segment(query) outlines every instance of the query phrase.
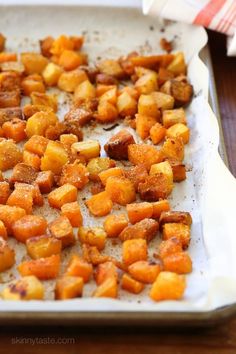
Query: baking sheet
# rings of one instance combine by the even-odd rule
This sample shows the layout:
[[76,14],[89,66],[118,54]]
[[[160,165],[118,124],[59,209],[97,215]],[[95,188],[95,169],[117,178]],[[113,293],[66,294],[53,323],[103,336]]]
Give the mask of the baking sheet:
[[[176,50],[183,50],[189,63],[189,76],[195,90],[195,97],[187,112],[188,121],[192,134],[190,144],[186,149],[186,162],[190,168],[187,181],[176,185],[171,202],[173,209],[190,211],[193,217],[192,240],[189,251],[193,261],[193,272],[187,279],[188,287],[183,301],[154,303],[146,296],[138,297],[121,292],[122,301],[107,299],[91,299],[87,298],[56,302],[48,301],[16,302],[0,301],[0,311],[70,311],[74,312],[101,311],[208,311],[232,303],[236,301],[236,266],[233,251],[236,247],[236,242],[233,233],[235,222],[233,216],[236,187],[234,179],[225,167],[218,154],[219,134],[217,122],[207,102],[208,94],[208,73],[207,69],[198,57],[199,50],[205,45],[207,38],[205,31],[201,28],[182,24],[164,23],[150,17],[143,17],[139,10],[122,9],[77,7],[42,7],[18,7],[16,12],[14,8],[1,8],[0,31],[4,32],[9,39],[8,43],[11,50],[17,49],[25,51],[37,48],[37,39],[50,35],[84,33],[86,38],[84,49],[94,61],[99,56],[116,57],[134,50],[138,50],[146,54],[154,52],[161,52],[159,45],[159,39],[164,36],[168,39],[174,39]],[[52,283],[49,282],[47,289],[48,299],[52,297]],[[103,131],[102,139],[100,132],[96,136],[101,140],[106,141],[109,135]],[[90,294],[92,285],[86,285],[86,294]],[[67,103],[62,109],[67,110]]]

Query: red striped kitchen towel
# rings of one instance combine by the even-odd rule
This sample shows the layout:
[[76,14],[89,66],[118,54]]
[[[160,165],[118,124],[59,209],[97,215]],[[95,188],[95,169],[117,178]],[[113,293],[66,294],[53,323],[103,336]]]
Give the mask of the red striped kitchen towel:
[[228,55],[236,55],[236,0],[143,0],[143,10],[145,14],[149,13],[158,15],[164,18],[179,21],[196,24],[224,33],[229,36],[228,47]]

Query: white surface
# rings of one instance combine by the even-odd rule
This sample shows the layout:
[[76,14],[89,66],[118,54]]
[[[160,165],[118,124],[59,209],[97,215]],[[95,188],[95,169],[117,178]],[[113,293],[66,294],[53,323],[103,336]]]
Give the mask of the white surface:
[[[168,39],[172,39],[177,34],[175,41],[176,49],[184,51],[189,64],[189,76],[197,96],[192,102],[187,111],[188,121],[192,134],[190,144],[186,149],[186,163],[193,168],[188,174],[187,181],[176,185],[171,202],[173,209],[190,211],[193,217],[192,239],[189,251],[193,261],[193,273],[187,277],[188,287],[183,301],[154,303],[146,296],[137,297],[120,292],[124,301],[101,299],[76,299],[71,301],[57,302],[48,301],[44,302],[0,302],[0,311],[10,310],[15,311],[118,311],[122,310],[131,311],[207,311],[236,301],[236,260],[233,253],[236,249],[234,209],[234,202],[236,195],[236,186],[235,181],[223,164],[217,152],[219,137],[217,121],[207,102],[208,82],[208,71],[198,57],[198,53],[207,41],[206,33],[202,28],[181,24],[169,24],[164,34],[159,31],[162,26],[156,19],[142,16],[138,10],[77,8],[63,7],[18,8],[16,12],[13,8],[1,8],[0,26],[8,38],[8,48],[23,50],[37,48],[37,39],[42,38],[47,35],[58,35],[62,33],[78,34],[85,30],[88,31],[86,35],[85,49],[93,61],[98,56],[116,57],[134,50],[138,50],[145,53],[160,52],[159,39],[164,36]],[[110,133],[103,133],[101,137],[101,131],[94,135],[104,142]],[[48,292],[50,299],[52,291],[51,283],[47,282],[49,286]],[[90,285],[86,285],[85,294],[90,293]],[[156,248],[157,239],[152,246]],[[154,26],[154,31],[150,30],[150,26]],[[86,223],[90,222],[87,214]],[[141,304],[136,301],[141,299]],[[98,218],[97,223],[101,222]]]

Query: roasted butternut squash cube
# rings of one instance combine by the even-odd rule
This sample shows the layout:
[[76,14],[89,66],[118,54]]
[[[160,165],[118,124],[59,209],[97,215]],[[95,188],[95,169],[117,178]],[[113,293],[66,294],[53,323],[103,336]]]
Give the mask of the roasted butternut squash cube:
[[[3,72],[3,70],[0,74],[0,91],[19,91],[20,89],[21,77],[20,73],[12,71],[7,71]],[[2,70],[2,65],[1,68]]]
[[108,178],[113,177],[120,177],[124,176],[124,170],[119,167],[112,167],[114,168],[110,168],[99,173],[99,177],[103,185],[105,186],[107,182]]
[[82,55],[80,53],[74,52],[76,51],[65,49],[61,54],[59,58],[59,65],[64,68],[63,69],[68,71],[76,69],[76,68],[82,64],[83,64],[84,59]]
[[173,173],[173,178],[174,182],[180,182],[186,179],[186,168],[184,164],[174,160],[169,160]]
[[52,237],[49,235],[43,235],[41,236],[37,236],[28,238],[26,241],[26,246],[27,252],[31,258],[36,259],[49,257],[56,254],[60,254],[61,252],[62,247],[62,243],[59,239]]
[[65,35],[60,35],[59,37],[54,40],[51,46],[50,53],[56,56],[60,56],[64,50],[73,50],[74,48],[74,43],[72,38]]
[[117,102],[117,106],[118,112],[121,117],[132,116],[133,116],[136,114],[137,110],[137,102],[135,98],[130,95],[127,91],[123,91],[118,97]]
[[[30,95],[33,106],[34,105],[40,105],[50,107],[55,113],[57,110],[57,99],[55,95],[49,95],[44,93],[38,92],[34,92]],[[56,124],[54,123],[55,117],[53,121],[50,125]]]
[[2,52],[0,54],[0,63],[10,62],[13,61],[13,62],[17,61],[17,55],[16,53]]
[[84,37],[82,36],[70,36],[70,39],[73,43],[73,49],[76,50],[80,50],[83,45],[84,41]]
[[76,88],[74,92],[74,100],[81,99],[91,99],[96,97],[96,90],[94,86],[93,86],[89,80],[83,80]]
[[10,178],[10,184],[12,185],[16,183],[17,182],[22,183],[26,183],[31,184],[36,180],[37,176],[37,172],[33,167],[29,166],[24,163],[19,163],[14,166],[11,177]]
[[41,74],[45,68],[48,62],[47,58],[46,58],[40,54],[31,52],[32,53],[28,52],[29,53],[21,53],[21,61],[23,64],[25,68],[25,73],[29,75],[29,74],[33,74],[38,73],[36,74]]
[[41,160],[39,156],[26,150],[24,150],[23,153],[23,163],[34,168],[37,172],[38,171],[40,170]]
[[130,96],[134,98],[137,103],[138,97],[139,99],[139,94],[137,90],[133,87],[129,86],[125,86],[123,87],[118,91],[118,95],[120,95],[125,92],[129,94]]
[[153,284],[149,295],[150,295],[151,299],[155,301],[170,300],[178,300],[182,298],[183,297],[186,286],[186,281],[184,276],[171,272],[163,271],[162,273],[161,271]]
[[118,112],[117,108],[113,104],[106,100],[103,100],[99,102],[97,110],[96,119],[98,121],[101,123],[107,123],[115,121],[118,117]]
[[134,185],[136,191],[138,190],[138,186],[140,182],[144,182],[146,178],[148,175],[147,170],[144,164],[139,164],[127,170],[125,170],[125,177],[126,177],[131,180],[131,181]]
[[150,145],[142,144],[130,144],[128,147],[128,158],[131,163],[135,165],[139,165],[142,164],[149,170],[152,164],[159,163],[159,162],[163,161],[163,154],[161,151]]
[[117,215],[115,214],[111,215],[108,215],[105,220],[103,224],[103,225],[108,237],[114,238],[119,236],[119,235],[123,230],[124,228],[128,226],[128,222],[125,214],[119,214]]
[[179,109],[168,110],[164,110],[162,118],[163,124],[165,128],[169,128],[174,125],[179,123],[183,124],[183,125],[187,123],[186,118],[185,112],[183,108],[177,108]]
[[2,108],[15,107],[20,106],[20,101],[21,97],[20,96],[20,92],[18,91],[5,91],[1,92],[0,90],[0,108]]
[[134,86],[140,95],[142,94],[146,94],[146,95],[158,90],[158,86],[157,75],[155,72],[151,72],[146,74],[145,74],[142,76],[136,81]]
[[118,285],[116,279],[113,278],[115,277],[109,277],[100,285],[97,288],[94,292],[93,295],[93,297],[104,297],[113,298],[117,298],[118,294]]
[[55,290],[55,299],[59,300],[63,300],[81,297],[82,296],[84,283],[82,278],[77,276],[69,276],[65,275],[57,280]]
[[91,246],[95,246],[98,250],[102,250],[104,249],[107,236],[106,232],[105,231],[102,227],[93,227],[89,228],[81,227],[78,230],[78,237],[81,243],[83,244],[87,244]]
[[152,165],[149,174],[151,175],[149,176],[155,175],[161,173],[165,175],[168,179],[170,184],[174,185],[173,184],[173,174],[171,166],[169,162],[167,161],[165,161],[160,163]]
[[161,201],[154,202],[152,203],[153,207],[153,211],[152,218],[156,219],[160,219],[159,218],[162,212],[169,211],[170,209],[170,205],[168,200],[159,200]]
[[124,177],[109,177],[107,180],[105,189],[112,201],[121,205],[125,205],[133,202],[136,198],[136,194],[134,186],[132,182],[128,179]]
[[179,274],[186,274],[191,272],[192,270],[192,262],[190,256],[185,252],[181,252],[183,251],[176,253],[169,255],[168,255],[162,259],[163,261],[164,270],[167,271],[173,272]]
[[174,57],[172,54],[163,54],[159,55],[143,56],[136,55],[138,56],[132,56],[130,59],[134,66],[140,66],[146,68],[155,68],[161,66],[161,67],[165,67],[171,63]]
[[140,221],[133,225],[125,227],[123,230],[119,235],[119,238],[123,241],[131,239],[143,239],[147,240],[147,242],[151,241],[156,235],[160,226],[156,220],[146,218]]
[[112,211],[113,204],[107,191],[103,191],[93,196],[85,202],[85,203],[89,210],[92,215],[97,216],[104,216],[110,213],[111,209]]
[[100,175],[100,173],[109,169],[115,166],[116,165],[115,161],[110,159],[111,158],[103,157],[98,157],[90,160],[87,165],[87,169],[89,173],[89,179],[93,181],[100,181],[99,173]]
[[162,92],[154,92],[151,94],[155,101],[158,109],[160,109],[163,111],[168,110],[172,110],[174,107],[174,100],[173,96],[166,94]]
[[5,139],[0,141],[0,169],[1,171],[5,171],[14,167],[17,163],[22,161],[22,153],[18,146],[11,140],[5,140]]
[[106,255],[102,255],[99,250],[95,246],[91,246],[88,244],[84,244],[86,243],[82,244],[82,249],[83,259],[95,266],[97,266],[97,265],[105,262],[110,260],[110,257]]
[[141,260],[131,264],[128,268],[129,273],[134,279],[143,283],[153,283],[156,279],[158,275],[161,271],[162,267],[160,263],[150,263],[146,261]]
[[17,279],[9,283],[7,287],[5,287],[1,293],[2,298],[5,300],[42,300],[44,296],[44,288],[41,282],[35,276],[31,275],[32,276],[26,276],[19,279]]
[[76,70],[75,70],[67,72],[63,72],[60,76],[58,80],[58,86],[62,91],[71,92],[71,93],[74,92],[77,87],[83,82],[88,80],[88,76],[87,75],[83,70],[78,69]]
[[176,76],[181,74],[185,74],[187,69],[185,61],[183,52],[180,52],[176,53],[174,58],[168,66],[167,69],[171,72]]
[[68,161],[68,156],[62,144],[58,142],[54,141],[50,141],[47,145],[45,152],[41,160],[41,169],[42,171],[46,171],[50,170],[51,171],[57,175],[60,175],[62,171],[63,167]]
[[146,218],[151,218],[153,214],[153,206],[151,203],[145,202],[141,202],[143,203],[136,203],[128,204],[126,207],[127,212],[129,220],[132,224],[134,224]]
[[42,216],[34,215],[26,215],[21,218],[13,223],[12,228],[13,232],[13,236],[19,241],[25,243],[27,239],[31,238],[32,237],[41,235],[45,234],[47,227],[47,221]]
[[147,116],[139,114],[136,114],[136,130],[138,134],[143,140],[149,137],[150,133],[150,129],[157,123],[157,119],[155,117]]
[[173,187],[173,183],[172,185],[167,177],[167,176],[162,173],[158,173],[158,174],[153,175],[146,178],[145,182],[140,183],[138,189],[139,195],[140,193],[140,198],[143,200],[152,202],[153,201],[157,201],[160,199],[165,199],[169,196],[172,191]]
[[184,158],[184,144],[182,138],[178,137],[176,138],[167,138],[163,145],[162,150],[162,152],[166,158],[182,162]]
[[11,194],[8,199],[7,201],[7,205],[19,207],[24,209],[27,214],[32,214],[33,208],[33,190],[27,189],[15,189]]
[[0,238],[0,272],[2,272],[6,270],[11,268],[14,264],[15,262],[15,253],[13,249],[11,249],[4,239],[1,236]]
[[63,71],[61,67],[60,66],[53,63],[49,63],[45,68],[42,74],[44,80],[47,86],[53,86],[57,85],[59,79]]
[[26,134],[28,138],[29,138],[35,135],[39,135],[44,136],[47,129],[50,125],[55,125],[58,121],[58,119],[56,115],[52,112],[45,112],[41,111],[34,114],[29,118],[26,124]]
[[178,123],[173,125],[167,129],[166,136],[169,138],[174,138],[179,137],[183,139],[184,144],[188,144],[190,136],[190,131],[188,127],[184,124],[182,123]]
[[50,193],[52,190],[54,183],[54,174],[50,171],[43,171],[39,172],[35,181],[39,188],[41,193],[45,194],[46,193]]
[[40,157],[44,155],[47,145],[49,141],[48,139],[42,136],[37,135],[33,135],[33,136],[29,138],[29,140],[25,143],[24,148],[26,150],[38,155]]
[[22,113],[23,113],[26,120],[28,120],[33,115],[38,112],[53,112],[53,110],[52,108],[48,106],[38,105],[26,104],[22,109]]
[[124,77],[124,72],[118,61],[113,59],[105,59],[96,64],[100,72],[105,74],[110,75],[118,79],[120,79]]
[[32,75],[30,75],[24,78],[21,83],[21,87],[25,96],[30,96],[33,92],[37,92],[44,93],[45,91],[45,86],[42,79],[40,75],[36,74]]
[[70,202],[72,203],[67,203],[62,206],[61,209],[61,215],[66,216],[69,220],[72,226],[73,227],[77,227],[82,226],[83,222],[83,218],[81,212],[78,202]]
[[75,163],[71,164],[65,164],[63,168],[61,177],[59,181],[59,185],[63,185],[68,183],[74,186],[78,189],[83,189],[84,187],[89,181],[87,168],[82,164],[75,161]]
[[49,205],[52,207],[60,209],[64,204],[76,201],[77,199],[77,191],[76,187],[68,183],[56,189],[49,193],[48,198]]
[[165,138],[166,134],[166,128],[161,125],[161,124],[157,122],[151,127],[150,132],[150,137],[153,143],[154,144],[158,144]]
[[54,38],[50,36],[46,36],[48,37],[43,38],[45,39],[39,40],[39,42],[41,53],[44,57],[46,57],[50,58],[52,54],[51,53],[50,51],[52,47],[53,41],[54,43]]
[[147,95],[143,95],[143,94],[139,97],[138,106],[138,114],[142,116],[154,117],[158,122],[160,119],[160,112],[158,108],[157,104],[154,98],[151,94]]
[[182,223],[167,223],[163,225],[163,238],[164,240],[168,240],[170,238],[175,237],[181,240],[183,248],[187,248],[189,246],[190,240],[190,226]]
[[14,140],[17,143],[25,139],[26,137],[25,131],[26,125],[27,124],[23,121],[17,118],[16,118],[11,121],[5,122],[2,127],[4,135],[6,138]]
[[109,278],[114,278],[117,282],[118,280],[118,275],[117,268],[113,262],[109,261],[108,261],[98,265],[97,270],[96,268],[95,278],[97,285],[100,285]]
[[8,182],[4,181],[0,182],[0,204],[6,204],[7,201],[11,193],[10,188],[10,186]]
[[90,279],[92,275],[93,271],[93,269],[92,265],[80,257],[74,254],[71,258],[67,267],[66,268],[66,273],[65,271],[66,276],[73,276],[80,277],[83,279],[84,283],[87,283]]
[[49,230],[52,236],[62,241],[62,248],[64,248],[72,245],[75,243],[75,239],[72,226],[71,225],[68,218],[65,216],[61,216],[52,221],[49,225]]
[[117,160],[127,160],[128,158],[128,146],[131,144],[135,144],[135,141],[133,136],[130,132],[125,129],[123,129],[111,137],[105,145],[104,148],[108,156]]
[[145,262],[147,259],[147,244],[146,240],[142,239],[131,239],[133,240],[128,240],[124,241],[122,248],[122,255],[123,263],[127,266],[138,261],[144,260]]
[[7,231],[7,230],[3,222],[0,220],[0,237],[6,240],[8,238]]
[[[96,75],[96,80],[97,84],[96,91],[96,96],[99,97],[100,97],[108,91],[113,90],[111,89],[117,88],[117,84],[116,80],[112,77],[108,75],[101,74],[97,74],[99,75]],[[102,82],[105,80],[106,83],[101,83],[100,84],[100,79],[103,79],[101,80]],[[111,84],[108,84],[108,82],[111,82]]]
[[58,255],[53,255],[49,257],[36,259],[35,260],[25,261],[21,263],[18,265],[18,269],[19,273],[23,276],[27,276],[32,275],[36,276],[38,279],[43,280],[55,279],[58,275],[60,266],[60,255],[56,254]]
[[71,148],[73,153],[76,154],[77,158],[83,157],[87,160],[89,160],[96,157],[99,157],[101,148],[98,140],[88,140],[86,141],[80,142],[72,144]]
[[174,236],[170,238],[161,242],[159,246],[159,255],[161,259],[163,259],[168,256],[174,254],[182,252],[183,248],[182,247],[182,243],[180,239]]
[[106,91],[105,93],[100,96],[99,101],[103,101],[103,100],[108,102],[114,105],[116,105],[117,101],[117,86],[112,87],[111,89]]
[[121,285],[122,289],[123,289],[131,293],[135,294],[139,294],[144,288],[144,284],[134,279],[130,276],[127,274],[123,274],[123,275],[121,279]]
[[12,227],[12,226],[14,223],[15,222],[21,218],[26,215],[26,213],[24,209],[19,207],[13,206],[4,205],[0,205],[0,219],[4,224],[7,230],[8,235],[12,235],[13,232]]
[[161,226],[167,223],[180,223],[191,226],[192,222],[192,218],[189,212],[174,211],[170,211],[164,212],[164,210],[161,214],[160,219],[160,224]]

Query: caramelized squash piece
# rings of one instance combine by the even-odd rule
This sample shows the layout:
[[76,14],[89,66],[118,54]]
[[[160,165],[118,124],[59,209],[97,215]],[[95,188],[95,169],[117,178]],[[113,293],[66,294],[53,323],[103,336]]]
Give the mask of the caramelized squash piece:
[[123,274],[123,275],[121,279],[121,285],[122,289],[123,289],[131,293],[135,294],[139,294],[144,288],[144,284],[134,279],[130,276],[127,274]]
[[42,136],[36,135],[31,136],[28,140],[24,145],[24,149],[37,155],[41,157],[43,156],[46,150],[49,140],[46,138]]
[[80,206],[79,206],[78,202],[70,202],[72,203],[67,203],[62,206],[61,209],[61,214],[62,216],[66,216],[69,220],[72,226],[73,227],[77,227],[82,226],[83,222],[83,218],[81,212]]
[[104,148],[108,156],[117,160],[127,160],[128,158],[128,146],[131,144],[135,144],[135,142],[134,138],[131,133],[125,129],[120,130],[117,134],[113,135],[105,145]]
[[100,285],[110,278],[114,278],[117,282],[118,281],[118,277],[117,268],[113,262],[109,261],[107,262],[106,262],[99,264],[96,270],[95,278],[97,285]]
[[159,144],[165,138],[166,134],[166,128],[161,125],[161,124],[157,122],[151,127],[150,132],[150,137],[154,145],[155,144]]
[[113,298],[117,298],[118,294],[118,285],[116,279],[113,278],[115,277],[109,277],[100,285],[97,288],[94,292],[93,295],[93,297],[104,297]]
[[62,244],[61,240],[58,239],[54,237],[52,237],[48,235],[41,235],[43,236],[39,236],[31,237],[26,240],[26,244],[27,252],[31,258],[36,259],[49,257],[56,254],[61,254]]
[[163,161],[163,154],[161,151],[150,145],[142,144],[132,144],[128,146],[128,158],[131,163],[135,165],[139,165],[142,164],[149,170],[152,164],[158,163],[162,161]]
[[88,80],[88,76],[87,75],[83,70],[78,69],[76,70],[75,70],[67,72],[63,72],[60,76],[58,80],[58,87],[63,91],[70,92],[70,93],[74,92],[77,87],[78,86],[83,82]]
[[103,185],[105,186],[107,182],[108,178],[113,177],[120,177],[124,176],[124,170],[119,167],[113,167],[100,172],[98,176],[100,179]]
[[40,190],[40,192],[44,194],[46,193],[50,193],[52,190],[54,183],[54,174],[50,171],[40,171],[38,174],[36,179],[35,182],[38,186]]
[[30,152],[26,150],[24,150],[23,153],[23,163],[34,168],[37,172],[38,171],[40,170],[41,160],[39,156]]
[[159,220],[161,227],[163,224],[170,223],[183,223],[183,224],[191,226],[192,222],[192,218],[189,212],[173,211],[169,211],[167,212],[162,212]]
[[13,206],[4,205],[0,205],[0,219],[4,224],[7,230],[8,235],[12,235],[13,234],[13,230],[12,227],[15,222],[20,219],[24,216],[26,215],[26,213],[24,209],[19,207]]
[[34,215],[26,215],[21,218],[13,223],[12,228],[13,232],[13,236],[19,241],[25,243],[29,238],[45,234],[47,227],[47,221],[42,216]]
[[131,239],[144,239],[148,242],[153,239],[158,231],[159,225],[157,221],[155,220],[146,218],[138,222],[134,225],[128,226],[120,233],[119,238],[123,241]]
[[82,297],[84,283],[82,278],[77,276],[70,276],[66,275],[57,280],[55,290],[55,299],[59,300],[63,300],[75,298]]
[[112,215],[108,215],[105,220],[103,224],[103,225],[108,237],[114,238],[119,236],[119,235],[123,230],[124,228],[128,226],[128,222],[125,214],[120,214],[118,215],[114,214]]
[[61,216],[52,221],[49,225],[49,230],[52,236],[56,238],[62,242],[62,248],[64,248],[72,245],[75,243],[75,239],[72,226],[71,225],[68,218],[65,216]]
[[3,222],[0,220],[0,237],[6,240],[8,238],[7,231],[7,230]]
[[61,67],[60,66],[53,63],[49,63],[45,68],[42,74],[44,80],[47,86],[53,86],[57,85],[59,79],[63,71]]
[[25,96],[29,96],[34,92],[45,93],[45,86],[44,84],[41,76],[37,74],[32,74],[34,75],[30,75],[24,78],[21,83],[21,87]]
[[178,238],[181,242],[184,249],[188,247],[190,242],[190,226],[182,223],[167,223],[163,225],[163,231],[162,229],[163,235],[163,239],[166,240],[170,239],[170,238],[174,237]]
[[153,214],[153,206],[151,203],[145,202],[141,202],[143,203],[138,203],[128,204],[126,207],[127,212],[129,220],[132,224],[134,224],[146,218],[151,218]]
[[12,185],[16,183],[16,182],[21,183],[33,184],[37,177],[37,171],[32,167],[23,163],[19,163],[14,166],[11,177],[10,178],[10,184]]
[[143,283],[153,283],[156,279],[162,268],[161,264],[155,263],[149,263],[146,261],[138,261],[136,262],[131,264],[128,268],[129,273],[134,279]]
[[103,191],[93,196],[85,202],[86,206],[88,207],[91,214],[95,216],[104,216],[108,214],[109,214],[112,209],[113,204],[111,199],[110,198],[109,194],[105,191]]
[[83,64],[84,59],[83,56],[76,52],[75,51],[66,49],[61,54],[59,58],[59,64],[64,70],[69,71],[75,69],[82,64]]
[[7,201],[7,205],[12,206],[16,206],[22,208],[26,211],[27,214],[32,214],[33,208],[33,190],[31,189],[15,189],[11,194],[8,199]]
[[67,264],[66,273],[65,271],[66,276],[73,276],[80,277],[82,278],[84,283],[87,283],[90,279],[92,275],[93,269],[92,265],[80,257],[74,254],[71,258],[68,265]]
[[26,126],[26,134],[28,138],[32,137],[34,135],[39,135],[44,136],[46,131],[49,126],[54,125],[58,122],[58,119],[56,115],[51,111],[42,111],[34,113],[27,121]]
[[88,175],[88,171],[86,167],[82,164],[76,161],[72,164],[67,164],[63,166],[62,170],[62,174],[59,181],[59,185],[63,186],[64,185],[69,183],[78,189],[83,189],[85,185],[89,182]]
[[153,211],[152,218],[156,219],[160,219],[159,218],[162,212],[169,211],[170,209],[170,205],[168,201],[168,200],[163,199],[165,200],[162,200],[155,202],[152,203],[153,207]]
[[131,264],[141,260],[146,261],[147,259],[147,244],[146,240],[142,239],[131,239],[133,240],[128,240],[124,241],[122,248],[122,256],[123,262],[127,267]]
[[35,260],[25,261],[21,263],[18,265],[18,269],[19,273],[23,276],[27,276],[32,275],[36,276],[38,279],[43,280],[55,279],[58,275],[60,266],[60,255],[52,255],[52,256],[44,258],[37,259]]
[[[18,91],[5,91],[1,92],[0,90],[0,108],[7,108],[20,106],[20,92]],[[1,52],[0,54],[1,56]]]
[[178,108],[180,109],[166,110],[165,111],[164,110],[162,118],[164,128],[169,128],[174,125],[179,123],[183,124],[187,124],[185,112],[183,108]]
[[116,165],[115,161],[110,159],[111,158],[103,157],[98,157],[90,160],[87,165],[87,169],[89,173],[89,179],[93,181],[100,181],[99,173],[100,175],[100,173],[109,169],[110,169]]
[[1,171],[5,171],[14,167],[17,163],[22,161],[22,153],[18,146],[11,140],[5,140],[5,139],[0,141],[0,169]]
[[45,152],[41,160],[41,169],[42,171],[46,171],[50,170],[54,173],[59,175],[62,171],[63,166],[68,162],[68,156],[62,144],[58,142],[52,141],[50,141],[47,145]]
[[5,300],[42,300],[44,296],[44,288],[42,284],[35,276],[31,275],[29,276],[25,276],[19,279],[14,280],[6,287],[5,287],[1,293],[2,298]]
[[145,182],[140,183],[138,189],[138,191],[142,200],[150,201],[150,202],[154,201],[158,201],[160,199],[166,199],[170,194],[173,188],[173,184],[171,184],[168,178],[163,173],[160,173],[153,175],[146,178]]
[[130,180],[124,177],[109,177],[106,183],[106,185],[105,189],[112,201],[121,205],[125,205],[135,201],[136,197],[135,189],[134,186]]
[[78,230],[78,237],[81,243],[83,244],[87,244],[91,246],[95,246],[98,250],[103,250],[105,246],[107,235],[105,231],[102,227],[89,227],[91,228],[80,227]]
[[31,52],[27,53],[21,53],[21,60],[25,68],[26,75],[27,74],[33,74],[37,73],[38,74],[42,73],[48,62],[48,61],[45,57],[40,54]]
[[182,298],[183,297],[186,286],[186,281],[184,276],[172,272],[162,271],[158,276],[153,284],[151,289],[150,294],[151,299],[155,301],[170,300],[178,300]]
[[180,239],[174,236],[162,242],[161,242],[159,246],[159,255],[161,259],[163,259],[168,256],[174,254],[182,252],[182,243]]
[[146,178],[148,175],[147,170],[144,164],[140,164],[130,168],[129,170],[125,170],[125,177],[127,177],[134,185],[136,192],[138,189],[139,183],[144,182]]
[[5,181],[1,181],[3,182],[0,182],[0,204],[6,204],[7,201],[11,193],[9,183]]
[[2,272],[6,270],[11,268],[15,263],[15,254],[14,250],[9,247],[5,240],[1,237],[0,238],[0,272]]

